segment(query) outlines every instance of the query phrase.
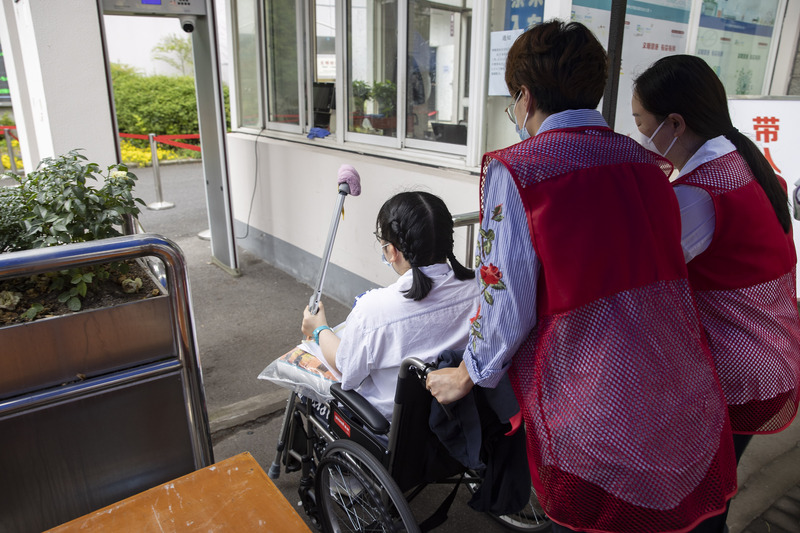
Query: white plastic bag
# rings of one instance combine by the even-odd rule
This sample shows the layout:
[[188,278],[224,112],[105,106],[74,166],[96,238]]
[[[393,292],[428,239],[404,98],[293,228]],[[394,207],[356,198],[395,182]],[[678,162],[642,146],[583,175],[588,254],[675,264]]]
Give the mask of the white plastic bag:
[[304,345],[300,345],[293,350],[273,361],[259,374],[258,378],[270,381],[276,384],[294,391],[304,396],[322,403],[326,403],[332,399],[330,392],[330,385],[338,381],[337,376],[327,368],[321,360],[306,350]]

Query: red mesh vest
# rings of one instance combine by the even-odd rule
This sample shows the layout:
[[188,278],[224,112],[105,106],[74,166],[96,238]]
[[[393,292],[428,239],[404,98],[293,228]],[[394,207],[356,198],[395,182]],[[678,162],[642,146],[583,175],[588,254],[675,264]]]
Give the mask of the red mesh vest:
[[674,183],[701,187],[712,196],[715,212],[715,231],[710,246],[688,264],[690,282],[694,291],[700,316],[728,405],[732,428],[735,433],[770,433],[780,431],[789,425],[797,412],[800,377],[800,327],[795,290],[795,273],[796,257],[792,234],[784,232],[765,193],[755,180],[744,159],[734,151],[704,164]]
[[542,268],[537,289],[537,325],[515,354],[509,373],[525,418],[531,477],[545,511],[554,520],[571,528],[593,532],[647,532],[688,531],[703,519],[721,512],[736,489],[735,462],[724,401],[699,324],[680,245],[680,223],[678,206],[666,177],[672,165],[628,139],[605,128],[574,128],[544,132],[527,141],[484,156],[484,174],[493,158],[507,167],[515,181],[527,214],[530,235]]

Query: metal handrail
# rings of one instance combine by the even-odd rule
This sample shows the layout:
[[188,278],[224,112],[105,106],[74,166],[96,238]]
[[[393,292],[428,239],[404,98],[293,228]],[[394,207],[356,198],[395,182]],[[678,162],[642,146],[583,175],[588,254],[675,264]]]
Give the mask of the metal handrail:
[[474,246],[475,246],[474,241],[475,240],[474,231],[475,225],[479,223],[479,211],[476,211],[453,215],[452,216],[454,227],[467,227],[466,244],[466,262],[464,266],[471,267],[473,262]]
[[[209,437],[209,426],[195,334],[194,318],[192,313],[187,264],[178,246],[170,240],[155,234],[137,234],[81,243],[0,254],[0,279],[26,276],[76,267],[153,256],[161,260],[167,271],[167,291],[176,339],[178,359],[181,363],[188,419],[197,431],[190,431],[195,465],[198,469],[213,463],[213,453]],[[13,406],[0,401],[0,411]],[[139,370],[145,375],[148,371],[146,365]]]

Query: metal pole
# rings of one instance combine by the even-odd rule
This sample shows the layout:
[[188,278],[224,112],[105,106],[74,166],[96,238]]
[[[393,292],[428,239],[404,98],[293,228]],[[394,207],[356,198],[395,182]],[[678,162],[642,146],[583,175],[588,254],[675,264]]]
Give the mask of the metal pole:
[[12,137],[8,128],[4,130],[5,139],[7,144],[7,148],[10,161],[10,169],[13,174],[18,174],[17,166],[16,166],[14,150],[12,144]]
[[475,225],[479,223],[479,212],[477,211],[453,215],[452,218],[454,224],[454,228],[462,227],[466,227],[466,261],[464,265],[469,268],[473,268],[473,264],[475,244]]
[[467,240],[466,249],[466,262],[465,266],[468,268],[473,268],[474,251],[475,247],[474,225],[469,225],[467,228],[466,242]]
[[618,95],[624,30],[627,4],[627,0],[612,0],[610,25],[609,26],[608,59],[609,76],[603,98],[603,115],[610,128],[614,130]]
[[163,197],[160,174],[157,149],[157,144],[155,139],[156,135],[151,132],[148,136],[151,148],[153,173],[156,192],[156,202],[147,204],[147,208],[153,210],[161,210],[173,208],[176,204],[163,201]]
[[[349,188],[343,192],[341,186],[330,227],[323,256],[321,271],[316,287],[309,301],[309,309],[312,315],[316,315],[319,308],[319,303],[326,274],[329,263],[333,245],[337,231],[343,205],[346,197],[349,192]],[[346,187],[348,185],[342,184]]]

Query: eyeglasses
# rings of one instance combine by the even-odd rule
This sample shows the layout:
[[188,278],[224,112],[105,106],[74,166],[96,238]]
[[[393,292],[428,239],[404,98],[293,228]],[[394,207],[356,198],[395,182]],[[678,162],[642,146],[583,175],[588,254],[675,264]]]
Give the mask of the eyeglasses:
[[387,241],[386,241],[380,237],[377,233],[378,232],[374,232],[374,234],[376,238],[376,242],[374,243],[374,247],[377,253],[383,253],[385,248],[391,243]]
[[384,251],[384,249],[391,243],[387,242],[379,247],[379,250],[381,254],[381,260],[384,265],[391,266],[391,263],[386,259]]
[[514,109],[520,98],[522,93],[520,91],[517,96],[512,103],[511,103],[505,108],[505,112],[512,123],[516,125],[517,122],[514,113]]

